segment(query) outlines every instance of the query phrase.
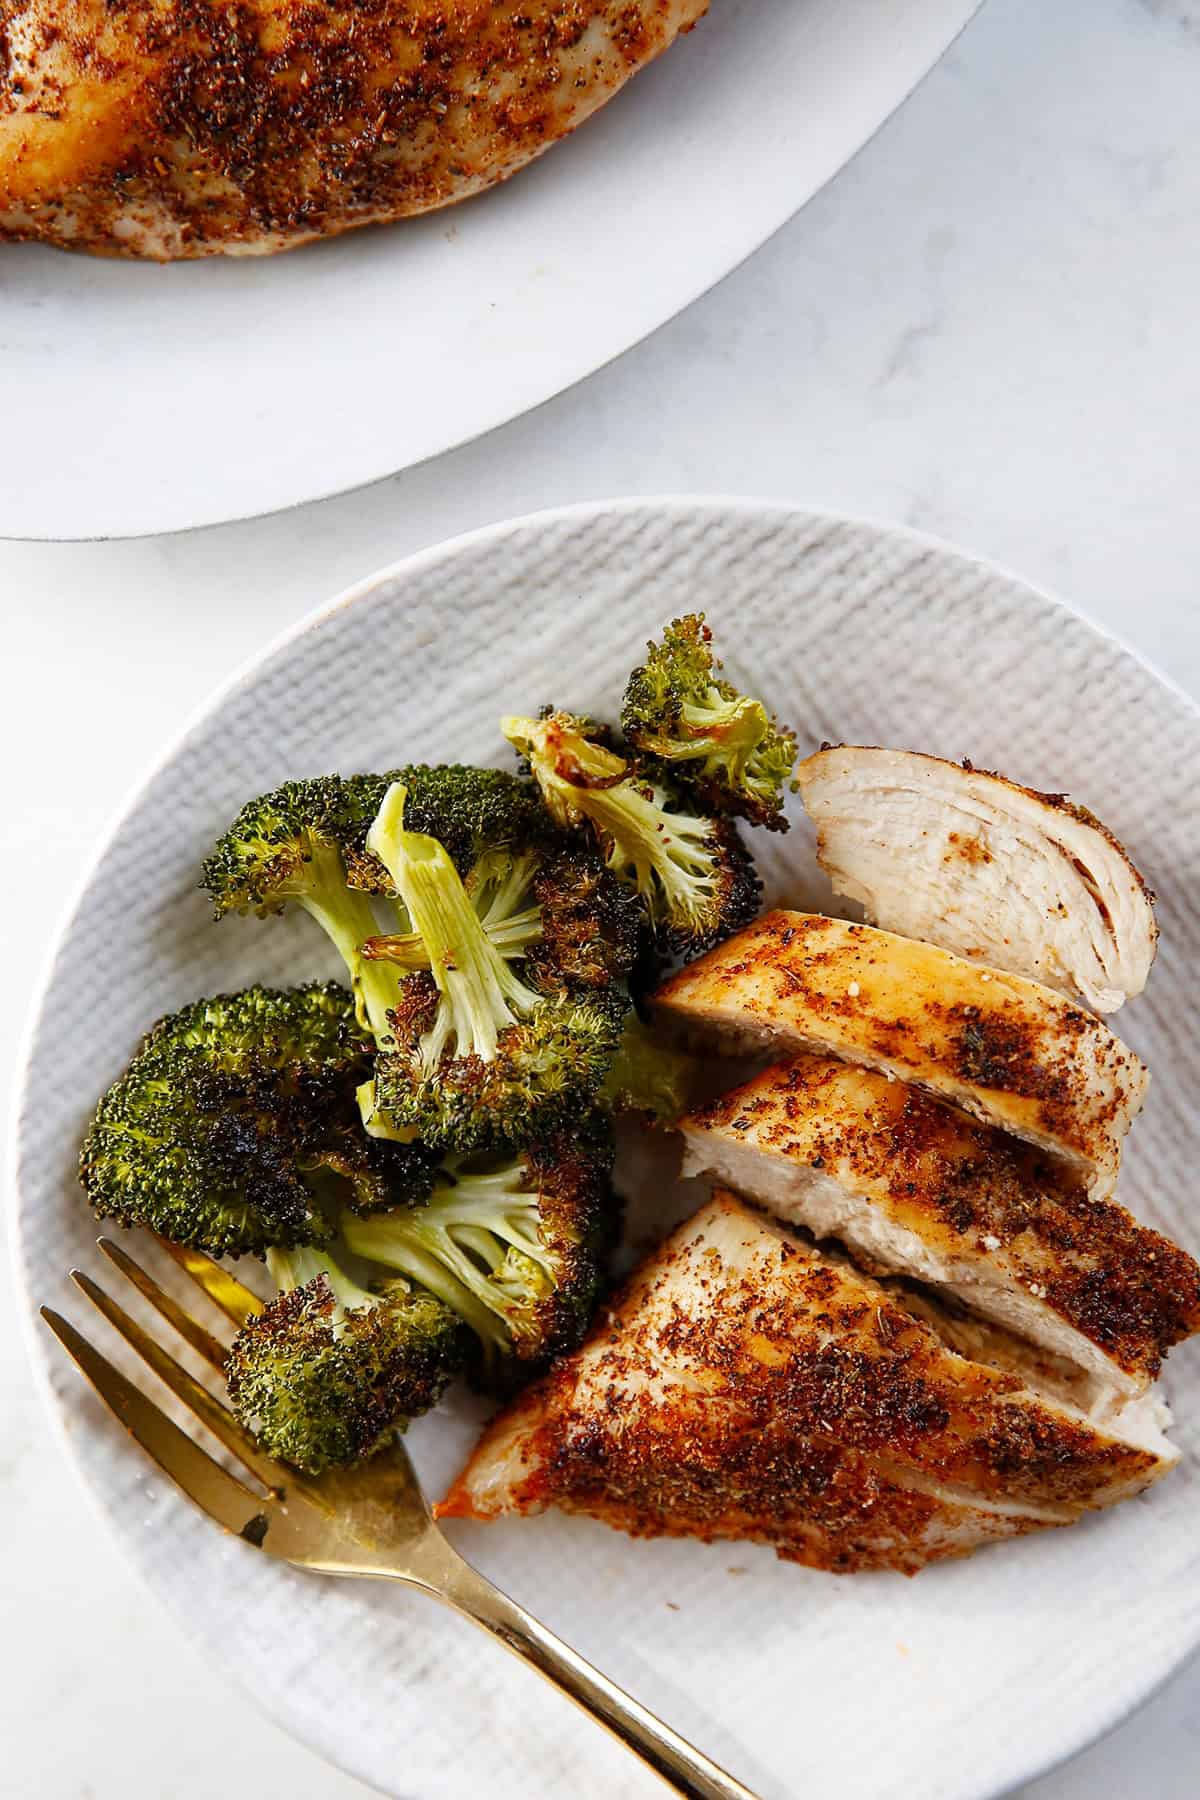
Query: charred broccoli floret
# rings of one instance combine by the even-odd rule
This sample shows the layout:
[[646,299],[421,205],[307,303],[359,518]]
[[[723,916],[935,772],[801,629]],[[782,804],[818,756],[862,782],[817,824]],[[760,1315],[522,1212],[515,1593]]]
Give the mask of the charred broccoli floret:
[[202,880],[220,916],[237,911],[266,916],[294,903],[317,919],[343,958],[354,990],[359,1021],[381,1046],[391,1040],[388,1013],[397,1004],[403,959],[369,961],[361,953],[363,943],[386,929],[398,939],[411,932],[411,922],[396,899],[386,871],[366,849],[366,834],[393,779],[403,779],[409,792],[413,828],[436,835],[459,870],[465,872],[487,848],[530,842],[546,832],[546,818],[534,786],[507,773],[460,766],[416,765],[392,775],[331,776],[290,783],[246,805],[203,865]]
[[328,1236],[327,1205],[388,1206],[428,1191],[436,1158],[421,1146],[375,1143],[362,1131],[354,1094],[371,1067],[371,1046],[357,1026],[351,995],[333,983],[281,991],[261,987],[200,1001],[162,1020],[150,1033],[129,1066],[102,1098],[81,1150],[80,1179],[97,1214],[130,1225],[140,1224],[170,1239],[221,1256],[317,1242]]
[[760,702],[745,696],[719,674],[721,666],[712,651],[712,634],[700,613],[674,620],[663,632],[661,643],[649,643],[647,662],[632,672],[624,694],[621,723],[626,737],[653,771],[674,776],[707,812],[739,814],[754,824],[781,831],[789,827],[783,812],[783,788],[795,764],[798,751],[794,734],[779,725]]
[[[561,842],[543,813],[541,834],[532,847],[502,846],[485,849],[464,874],[463,884],[492,948],[509,961],[527,961],[534,972],[534,984],[545,989],[572,983],[599,990],[626,981],[640,953],[644,918],[635,896],[605,868],[601,860],[572,841]],[[376,935],[362,946],[366,958],[389,961],[408,973],[430,969],[428,948],[420,931]]]
[[541,936],[527,951],[536,987],[565,983],[597,990],[613,990],[627,982],[642,955],[646,921],[637,894],[606,868],[596,853],[573,843],[545,857],[533,884],[541,922]]
[[748,923],[758,909],[759,883],[732,821],[698,816],[684,809],[671,787],[644,777],[636,767],[599,742],[588,722],[558,711],[540,719],[511,717],[502,721],[502,732],[528,761],[552,817],[563,827],[591,826],[609,867],[630,882],[641,896],[661,942],[672,950],[695,952]]
[[380,1044],[389,1040],[388,1013],[398,999],[399,977],[388,965],[368,963],[361,955],[361,944],[381,928],[367,893],[350,884],[352,871],[361,874],[362,841],[386,785],[379,778],[331,776],[290,783],[245,805],[204,864],[201,881],[214,901],[218,917],[231,912],[254,912],[262,918],[293,903],[307,912],[321,925],[341,955],[351,980],[359,1022]]
[[243,1326],[231,1348],[226,1369],[230,1398],[237,1414],[267,1452],[314,1476],[373,1454],[411,1419],[431,1409],[461,1364],[469,1340],[456,1314],[434,1295],[393,1280],[376,1293],[359,1286],[324,1252],[303,1249],[269,1252],[268,1261],[280,1291],[276,1298]]
[[358,1255],[402,1274],[439,1297],[472,1328],[494,1373],[499,1356],[537,1363],[576,1345],[586,1332],[616,1229],[616,1209],[611,1197],[612,1137],[608,1121],[597,1114],[520,1152],[449,1161],[427,1202],[364,1219],[344,1220],[346,1242]]
[[[429,1142],[462,1151],[524,1139],[571,1117],[592,1101],[612,1059],[628,1000],[622,987],[578,991],[562,979],[545,992],[549,963],[512,960],[493,944],[467,887],[438,839],[406,829],[404,786],[392,786],[368,835],[367,847],[384,865],[423,944],[430,968],[406,976],[390,1020],[395,1046],[377,1059],[374,1089],[361,1097],[392,1133],[409,1132]],[[523,908],[525,886],[532,892],[535,862],[516,852],[512,867],[496,881],[505,908]]]

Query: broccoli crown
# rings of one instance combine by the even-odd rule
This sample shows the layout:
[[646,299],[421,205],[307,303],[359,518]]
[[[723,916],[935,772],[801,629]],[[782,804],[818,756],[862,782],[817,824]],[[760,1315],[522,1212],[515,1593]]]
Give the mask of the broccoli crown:
[[274,912],[311,883],[310,864],[326,850],[342,858],[352,885],[383,893],[392,891],[385,869],[366,851],[366,835],[389,787],[397,780],[406,786],[411,828],[439,838],[462,874],[489,846],[533,842],[546,832],[546,818],[535,786],[505,771],[454,765],[415,765],[387,774],[333,775],[291,782],[245,805],[204,864],[202,881],[219,911]]
[[[394,779],[392,775],[359,774],[294,781],[245,805],[203,865],[202,884],[213,899],[218,917],[236,911],[266,916],[296,903],[320,924],[342,956],[353,987],[359,1021],[381,1047],[391,1041],[387,1015],[396,1004],[402,968],[423,966],[420,947],[388,871],[366,845],[367,833]],[[396,773],[406,786],[412,828],[437,838],[461,874],[488,854],[501,855],[506,846],[532,847],[553,835],[535,785],[502,771],[458,766],[416,765]],[[363,955],[364,944],[376,946],[374,954]],[[537,933],[536,915],[525,929]],[[393,930],[381,930],[381,913]]]
[[528,760],[551,815],[563,827],[591,826],[610,868],[632,885],[642,898],[660,943],[672,951],[695,952],[749,923],[758,909],[760,884],[731,819],[697,816],[685,810],[672,786],[646,780],[635,766],[587,735],[586,723],[564,713],[551,713],[540,719],[509,718],[501,722],[505,735]]
[[779,726],[759,701],[744,696],[718,673],[722,665],[713,655],[711,632],[700,613],[675,620],[663,631],[661,643],[649,643],[646,663],[632,672],[623,699],[622,724],[625,735],[654,773],[669,769],[706,811],[737,814],[769,829],[786,830],[789,824],[782,812],[783,789],[797,758],[795,734]]
[[386,783],[371,775],[346,778],[334,775],[291,782],[246,804],[217,843],[202,867],[202,883],[214,901],[218,916],[230,911],[251,911],[264,915],[281,909],[287,901],[310,892],[329,862],[340,877],[343,856],[361,842]]
[[[523,853],[498,856],[472,895],[440,841],[406,828],[406,790],[399,782],[391,788],[368,835],[367,846],[386,867],[428,958],[428,969],[407,975],[389,1021],[395,1045],[378,1059],[373,1099],[391,1124],[433,1142],[463,1151],[530,1134],[560,1120],[594,1097],[613,1054],[628,999],[619,985],[579,994],[553,964],[553,952],[534,962],[510,958],[488,932],[522,907],[537,865]],[[562,925],[552,926],[565,947],[581,959],[562,906]]]
[[529,1014],[500,1027],[491,1056],[446,1047],[431,1061],[425,1048],[435,1037],[440,1000],[431,976],[414,975],[405,982],[406,997],[396,1018],[398,1047],[377,1059],[374,1104],[391,1126],[460,1153],[517,1141],[570,1120],[597,1098],[617,1048],[627,1000],[619,995],[576,999],[569,996],[539,996]]
[[386,785],[381,777],[363,775],[346,778],[331,776],[290,783],[245,805],[203,865],[202,880],[220,917],[229,912],[252,912],[264,917],[294,903],[313,916],[339,951],[352,983],[358,1021],[380,1044],[389,1041],[387,1015],[397,998],[399,978],[394,968],[367,963],[360,946],[381,928],[370,898],[351,877],[364,864],[363,839]]
[[371,1067],[370,1046],[356,1025],[351,995],[333,983],[284,991],[255,988],[194,1003],[156,1024],[126,1070],[102,1098],[80,1151],[80,1178],[97,1215],[151,1230],[214,1255],[262,1253],[271,1245],[292,1246],[321,1241],[329,1232],[323,1201],[333,1198],[369,1208],[427,1192],[435,1159],[421,1146],[372,1142],[359,1125],[354,1091]]
[[[602,860],[574,842],[544,843],[533,849],[495,847],[483,852],[466,874],[463,884],[492,948],[508,962],[524,962],[531,985],[543,992],[577,988],[603,989],[628,979],[643,949],[644,915],[636,896],[604,867]],[[375,936],[362,946],[365,959],[388,961],[407,973],[430,970],[429,950],[420,931]]]
[[456,1314],[432,1294],[413,1290],[404,1281],[390,1282],[377,1294],[357,1286],[327,1254],[300,1250],[270,1257],[281,1293],[241,1329],[230,1350],[226,1371],[230,1398],[239,1417],[268,1453],[312,1475],[365,1458],[384,1446],[410,1419],[430,1410],[462,1363],[467,1337]]
[[628,979],[642,954],[646,917],[636,893],[605,867],[601,858],[574,842],[547,857],[539,869],[533,886],[540,917],[540,937],[529,947],[528,958],[534,985],[540,987],[564,984],[599,990],[609,989]]
[[610,1183],[613,1158],[611,1126],[603,1115],[593,1114],[519,1152],[507,1151],[495,1157],[451,1160],[426,1203],[363,1220],[345,1220],[346,1243],[359,1255],[401,1273],[437,1295],[473,1329],[494,1371],[496,1356],[511,1356],[523,1363],[539,1363],[578,1344],[587,1330],[618,1224]]
[[407,792],[405,820],[410,830],[439,839],[460,874],[465,875],[486,851],[509,846],[528,847],[545,840],[549,824],[535,785],[506,771],[458,765],[414,765],[391,772],[382,778],[375,803],[363,826],[363,840],[388,788],[398,782]]

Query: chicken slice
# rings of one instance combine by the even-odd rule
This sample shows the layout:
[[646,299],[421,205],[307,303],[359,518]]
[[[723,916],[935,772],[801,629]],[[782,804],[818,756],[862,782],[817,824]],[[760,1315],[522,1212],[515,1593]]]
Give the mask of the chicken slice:
[[1149,1075],[1139,1059],[1100,1021],[1040,984],[966,961],[942,949],[868,927],[814,914],[776,910],[672,976],[653,998],[657,1016],[693,1041],[739,1051],[826,1052],[923,1088],[1082,1170],[1095,1197],[1106,1197],[1115,1185],[1123,1137],[1142,1103]]
[[583,1346],[492,1422],[436,1513],[484,1520],[554,1507],[588,1514],[634,1534],[746,1539],[770,1544],[784,1558],[835,1571],[891,1567],[909,1572],[998,1538],[1065,1523],[1141,1491],[1176,1461],[1152,1401],[1136,1401],[1105,1424],[1030,1387],[1016,1374],[964,1358],[875,1280],[805,1245],[728,1194],[717,1194],[643,1265]]
[[1044,983],[1108,1014],[1144,988],[1158,943],[1152,895],[1119,841],[1090,813],[1060,794],[1044,794],[983,771],[913,752],[856,746],[825,748],[799,764],[794,774],[817,829],[817,854],[838,893],[862,904],[871,923]]
[[1110,1202],[1089,1199],[1078,1180],[1035,1149],[879,1073],[823,1057],[807,1056],[774,1067],[685,1117],[678,1125],[686,1141],[684,1174],[713,1176],[759,1202],[784,1222],[845,1243],[861,1266],[938,1286],[966,1308],[1041,1348],[1083,1378],[1079,1392],[1095,1410],[1121,1405],[1153,1383],[1169,1348],[1200,1329],[1200,1269],[1190,1256]]
[[0,238],[38,239],[72,249],[164,260],[222,253],[270,253],[348,229],[443,207],[507,178],[584,120],[703,15],[708,0],[334,0],[317,8],[294,0],[244,0],[236,6],[153,0],[8,0],[0,10]]

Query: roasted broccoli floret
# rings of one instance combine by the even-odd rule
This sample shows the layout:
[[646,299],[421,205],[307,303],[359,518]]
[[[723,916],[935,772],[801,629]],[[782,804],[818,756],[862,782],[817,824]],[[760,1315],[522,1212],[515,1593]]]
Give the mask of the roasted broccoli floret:
[[[399,782],[390,789],[367,838],[367,847],[384,864],[424,946],[430,969],[405,976],[391,1022],[395,1047],[378,1057],[373,1094],[363,1096],[393,1131],[408,1131],[430,1143],[461,1151],[524,1139],[569,1118],[593,1099],[612,1059],[628,1001],[622,988],[578,992],[564,981],[547,992],[531,983],[546,978],[547,966],[511,960],[491,942],[469,892],[443,845],[435,838],[405,829],[405,789]],[[520,883],[504,879],[508,905],[522,905]]]
[[413,828],[437,836],[460,871],[465,872],[487,848],[534,841],[548,826],[535,787],[503,771],[456,766],[417,765],[392,775],[331,776],[290,783],[246,805],[203,865],[202,880],[220,916],[233,911],[269,915],[295,903],[317,920],[342,956],[353,986],[359,1020],[381,1046],[390,1040],[389,1012],[397,1003],[403,958],[370,962],[360,953],[363,943],[386,929],[398,941],[411,931],[411,922],[396,901],[387,873],[365,847],[366,833],[393,779],[402,778],[409,790]]
[[160,1021],[100,1103],[81,1150],[80,1180],[97,1213],[221,1256],[317,1242],[328,1236],[327,1206],[391,1206],[428,1191],[436,1158],[422,1147],[372,1142],[361,1129],[354,1092],[371,1068],[371,1047],[356,1023],[352,997],[334,983],[283,991],[261,988],[199,1001]]
[[[507,960],[529,962],[536,985],[544,989],[573,984],[600,990],[626,981],[641,951],[644,916],[635,896],[585,847],[547,835],[544,815],[542,836],[533,848],[501,847],[486,849],[464,875],[463,884],[491,946]],[[368,959],[389,961],[408,973],[430,969],[429,953],[420,932],[376,935],[362,946]]]
[[503,847],[530,847],[546,836],[547,820],[535,785],[506,771],[463,765],[413,765],[388,772],[381,777],[370,813],[363,822],[363,839],[389,787],[399,782],[408,794],[406,818],[410,829],[439,839],[460,873],[465,876],[485,852]]
[[528,761],[552,817],[563,827],[591,826],[609,867],[630,882],[641,896],[662,945],[672,950],[695,952],[748,923],[758,909],[759,883],[732,821],[698,816],[684,809],[671,786],[645,778],[636,767],[599,742],[588,722],[558,711],[541,718],[508,718],[502,721],[502,732]]
[[673,1124],[697,1101],[702,1081],[703,1062],[695,1056],[661,1043],[642,1020],[630,1015],[600,1094],[600,1103],[615,1113],[639,1113],[658,1123]]
[[707,812],[739,814],[754,824],[781,831],[789,827],[783,812],[783,790],[797,759],[795,734],[779,725],[760,702],[742,695],[718,673],[722,666],[713,654],[711,633],[701,613],[674,620],[663,632],[661,643],[650,642],[646,664],[632,671],[622,705],[622,731],[653,773],[674,776]]
[[618,1222],[610,1187],[613,1150],[610,1125],[601,1115],[594,1115],[519,1152],[449,1161],[427,1202],[364,1219],[344,1220],[345,1241],[358,1255],[402,1274],[440,1298],[474,1330],[493,1375],[501,1356],[535,1364],[576,1345],[586,1332]]
[[614,990],[626,984],[643,952],[647,918],[635,892],[605,867],[601,858],[591,848],[572,843],[544,858],[533,885],[541,923],[540,937],[527,950],[534,985],[543,987],[565,983],[596,990]]
[[373,1454],[410,1420],[431,1408],[462,1363],[469,1339],[457,1315],[434,1295],[393,1280],[376,1293],[359,1286],[325,1252],[301,1249],[269,1252],[268,1261],[280,1291],[276,1298],[243,1326],[231,1348],[226,1369],[230,1399],[238,1415],[268,1453],[314,1476]]
[[359,1023],[381,1044],[390,1038],[388,1013],[398,999],[399,976],[389,965],[366,962],[359,947],[381,928],[367,893],[350,884],[352,872],[362,875],[362,841],[386,785],[378,777],[328,777],[290,783],[246,805],[204,863],[201,882],[214,901],[218,917],[231,912],[253,912],[264,917],[293,903],[307,912],[323,927],[342,957],[353,987]]

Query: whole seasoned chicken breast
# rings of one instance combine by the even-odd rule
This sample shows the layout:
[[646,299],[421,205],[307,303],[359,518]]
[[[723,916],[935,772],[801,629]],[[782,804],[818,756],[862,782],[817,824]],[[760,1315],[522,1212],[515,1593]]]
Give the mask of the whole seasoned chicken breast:
[[876,1281],[804,1245],[727,1195],[717,1194],[642,1266],[583,1347],[494,1421],[436,1512],[484,1520],[554,1507],[585,1513],[633,1534],[757,1540],[788,1559],[835,1571],[888,1567],[909,1572],[995,1539],[1058,1524],[1141,1491],[1176,1460],[1149,1403],[1137,1402],[1106,1423],[1027,1385],[1021,1374],[965,1358]]
[[818,856],[838,893],[863,905],[870,923],[1044,983],[1108,1014],[1144,988],[1157,946],[1157,929],[1150,890],[1120,843],[1093,815],[1061,794],[1043,794],[987,772],[918,753],[860,746],[827,748],[799,763],[794,774],[817,829]]
[[1036,1149],[877,1072],[823,1057],[807,1056],[773,1067],[680,1120],[686,1174],[711,1175],[760,1203],[785,1222],[846,1244],[860,1266],[933,1285],[973,1313],[1025,1339],[1079,1374],[1077,1388],[1094,1410],[1122,1404],[1152,1384],[1170,1347],[1200,1329],[1200,1269],[1189,1255],[1114,1204],[1088,1198],[1079,1181]]
[[656,1015],[692,1040],[740,1051],[827,1053],[907,1081],[1032,1144],[1083,1172],[1095,1197],[1106,1197],[1115,1185],[1123,1137],[1142,1103],[1149,1075],[1140,1061],[1102,1022],[1042,985],[967,961],[943,949],[823,915],[776,910],[678,972],[653,996]]
[[63,247],[164,260],[220,253],[270,253],[345,230],[446,206],[508,177],[584,120],[705,13],[708,0],[341,0],[315,7],[292,0],[243,0],[237,7],[185,0],[9,0],[0,10],[0,238],[41,239]]

